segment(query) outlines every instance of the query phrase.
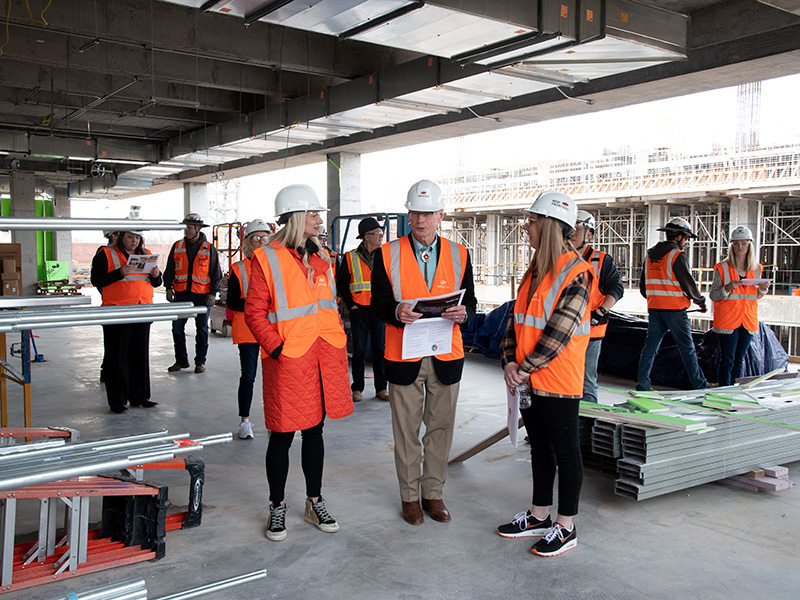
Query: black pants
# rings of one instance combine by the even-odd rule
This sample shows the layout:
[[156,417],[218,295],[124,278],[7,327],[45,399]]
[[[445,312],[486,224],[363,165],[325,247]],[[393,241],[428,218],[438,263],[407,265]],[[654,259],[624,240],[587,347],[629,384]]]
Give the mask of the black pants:
[[578,416],[579,400],[573,399],[541,397],[533,394],[531,407],[520,410],[531,445],[533,485],[533,506],[550,506],[553,501],[553,484],[558,467],[558,513],[565,516],[573,516],[577,514],[580,494],[583,478],[583,470],[578,431]]
[[[284,500],[285,485],[288,476],[289,464],[289,451],[296,432],[272,432],[270,434],[266,457],[266,474],[269,487],[269,501],[276,506]],[[324,444],[322,434],[324,419],[318,425],[301,431],[302,438],[301,463],[306,483],[306,497],[318,497],[321,493],[322,478],[324,458]]]
[[104,377],[108,402],[111,407],[125,406],[129,401],[134,404],[149,399],[151,395],[149,373],[149,340],[151,323],[131,323],[133,324],[104,325]]

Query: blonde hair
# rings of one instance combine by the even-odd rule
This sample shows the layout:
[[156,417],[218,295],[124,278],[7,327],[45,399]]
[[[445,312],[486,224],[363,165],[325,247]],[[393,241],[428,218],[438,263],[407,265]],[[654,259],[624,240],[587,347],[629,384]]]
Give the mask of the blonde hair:
[[555,271],[559,258],[566,252],[572,251],[577,255],[579,254],[564,237],[562,227],[556,219],[539,215],[538,218],[541,223],[539,247],[535,249],[531,262],[522,281],[530,274],[532,279],[528,291],[528,303],[536,289],[549,272]]
[[[309,262],[309,257],[310,253],[306,251],[305,230],[305,226],[306,212],[300,211],[291,214],[287,223],[270,238],[270,243],[277,243],[279,247],[286,247],[290,249],[304,249],[301,255],[303,264],[308,270],[308,282],[313,285],[313,279],[316,272]],[[322,245],[319,239],[315,236],[308,239],[317,246],[316,253],[330,266],[330,262],[321,251]]]
[[[752,241],[748,241],[748,250],[745,256],[745,271],[755,271],[757,264]],[[737,268],[735,255],[733,251],[733,243],[731,243],[729,247],[727,257],[723,260],[735,269]]]

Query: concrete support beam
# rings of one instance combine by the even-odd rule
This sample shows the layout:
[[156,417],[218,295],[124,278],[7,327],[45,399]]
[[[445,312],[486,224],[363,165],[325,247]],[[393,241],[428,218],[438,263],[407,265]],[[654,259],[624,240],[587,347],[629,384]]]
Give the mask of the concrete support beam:
[[645,239],[646,243],[646,248],[650,248],[658,242],[664,239],[662,232],[657,231],[659,227],[662,227],[666,224],[668,211],[666,205],[649,205],[647,208],[647,218],[646,235]]
[[[730,230],[741,225],[746,226],[750,229],[754,237],[754,244],[757,257],[761,236],[760,205],[758,200],[747,198],[738,197],[730,199]],[[730,232],[725,232],[726,236]]]
[[[21,295],[29,296],[35,296],[37,292],[38,273],[36,235],[36,231],[12,231],[12,242],[21,244],[21,270],[22,280]],[[11,189],[10,216],[24,218],[36,218],[35,201],[35,176],[33,172],[18,172],[12,172],[10,184]]]
[[184,214],[192,213],[196,213],[200,215],[204,222],[208,222],[209,208],[209,204],[207,184],[201,183],[183,183],[184,197]]
[[327,155],[327,206],[329,210],[327,214],[327,228],[337,216],[361,213],[361,154],[346,153],[342,152]]
[[500,262],[500,237],[500,226],[501,220],[499,215],[487,215],[486,220],[486,236],[485,240],[486,246],[486,261],[487,265],[486,274],[486,281],[487,285],[503,285],[501,268],[497,266]]
[[[72,277],[72,231],[58,231],[54,233],[54,259],[67,264],[70,280]],[[71,216],[71,204],[68,195],[68,185],[55,185],[54,216],[68,218]]]

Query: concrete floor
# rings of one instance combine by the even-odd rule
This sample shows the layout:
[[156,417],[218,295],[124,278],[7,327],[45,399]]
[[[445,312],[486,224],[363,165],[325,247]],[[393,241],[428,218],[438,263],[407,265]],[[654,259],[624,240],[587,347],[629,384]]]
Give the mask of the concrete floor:
[[[713,483],[638,503],[613,494],[613,478],[587,470],[578,519],[579,545],[574,551],[549,559],[530,554],[531,539],[509,540],[497,536],[495,528],[529,505],[531,494],[529,455],[525,443],[515,450],[506,440],[450,470],[443,496],[454,517],[448,525],[427,520],[423,526],[413,527],[402,521],[393,461],[389,405],[376,399],[369,379],[364,399],[348,419],[326,422],[326,461],[324,495],[342,530],[337,534],[324,534],[303,521],[304,486],[299,461],[300,441],[295,442],[287,491],[288,539],[275,544],[264,537],[267,497],[263,460],[267,442],[259,399],[254,402],[255,439],[208,447],[200,453],[206,464],[203,523],[199,528],[167,534],[166,558],[9,593],[10,600],[56,598],[132,578],[145,578],[150,599],[266,567],[268,579],[205,597],[212,598],[370,599],[531,598],[565,598],[631,600],[689,598],[749,599],[766,592],[774,599],[796,598],[800,589],[797,542],[800,537],[800,489],[770,493],[754,493]],[[173,360],[169,323],[157,323],[152,327],[151,363],[153,398],[161,404],[152,410],[134,409],[123,415],[109,414],[99,377],[101,327],[40,331],[37,346],[48,362],[32,365],[34,426],[57,425],[77,428],[84,440],[167,429],[201,435],[237,430],[238,353],[229,340],[212,334],[206,374],[165,372]],[[500,364],[478,356],[469,356],[462,385],[453,451],[454,455],[503,427],[506,416]],[[149,479],[169,485],[171,503],[186,504],[189,478],[182,472],[157,471]],[[21,425],[21,389],[10,383],[11,425]],[[791,479],[800,482],[800,463],[789,465]],[[616,382],[617,386],[632,387],[632,382]]]

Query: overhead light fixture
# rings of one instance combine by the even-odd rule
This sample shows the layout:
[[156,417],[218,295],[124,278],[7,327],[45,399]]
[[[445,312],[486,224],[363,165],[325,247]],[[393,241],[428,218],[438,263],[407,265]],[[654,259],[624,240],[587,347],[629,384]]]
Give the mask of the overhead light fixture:
[[389,99],[378,102],[378,105],[405,110],[409,110],[437,114],[447,114],[453,112],[461,112],[461,109],[452,107],[441,106],[394,98],[396,99]]
[[95,39],[88,42],[78,49],[79,53],[83,53],[92,48],[98,45],[99,45],[100,42],[99,38],[95,38]]
[[573,87],[577,83],[586,83],[589,79],[581,78],[577,78],[564,74],[541,70],[531,67],[514,66],[498,69],[492,69],[490,72],[507,76],[534,81],[559,86]]
[[151,96],[150,101],[153,104],[181,107],[185,107],[199,109],[200,105],[198,101],[192,100],[187,100],[175,98]]

